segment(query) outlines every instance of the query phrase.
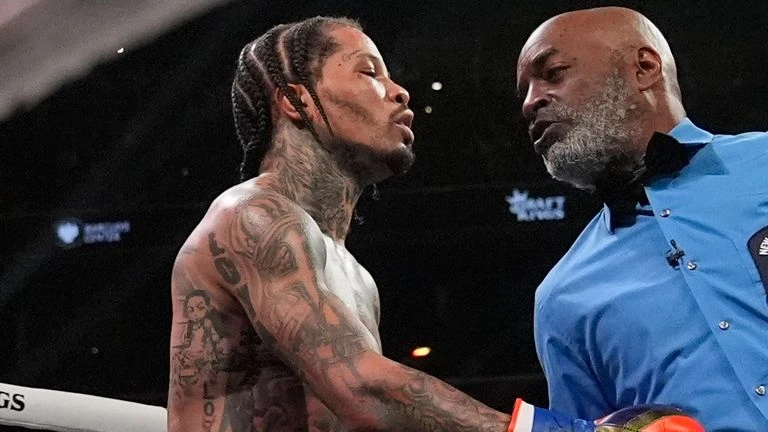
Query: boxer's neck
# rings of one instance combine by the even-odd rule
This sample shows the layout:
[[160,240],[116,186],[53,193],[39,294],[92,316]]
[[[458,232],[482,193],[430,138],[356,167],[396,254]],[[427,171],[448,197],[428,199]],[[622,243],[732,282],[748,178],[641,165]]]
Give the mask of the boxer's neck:
[[301,206],[318,224],[321,230],[336,241],[343,241],[348,232],[354,209],[362,190],[359,181],[341,167],[332,154],[320,147],[309,131],[305,129],[299,129],[291,125],[284,125],[276,131],[271,148],[264,157],[260,170],[262,174],[270,174],[276,183],[275,187],[281,193]]

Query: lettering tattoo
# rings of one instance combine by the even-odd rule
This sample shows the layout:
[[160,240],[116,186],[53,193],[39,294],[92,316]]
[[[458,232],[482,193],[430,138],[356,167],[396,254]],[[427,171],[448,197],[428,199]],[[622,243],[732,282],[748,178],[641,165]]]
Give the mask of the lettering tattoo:
[[208,237],[209,241],[209,248],[211,252],[214,257],[218,256],[224,253],[226,251],[218,245],[216,241],[216,235],[214,232],[210,232]]
[[203,410],[204,416],[202,422],[203,431],[208,432],[212,430],[215,420],[216,409],[215,408],[215,402],[216,396],[209,393],[209,386],[208,382],[203,382],[203,401],[204,399]]
[[342,55],[342,59],[345,63],[346,62],[350,61],[353,57],[355,55],[360,52],[360,50],[356,50],[348,53],[345,53]]
[[209,248],[212,254],[215,258],[214,263],[219,274],[229,285],[235,285],[239,283],[241,279],[241,277],[235,265],[231,259],[225,256],[220,256],[225,253],[225,250],[216,243],[215,233],[211,232],[209,235]]

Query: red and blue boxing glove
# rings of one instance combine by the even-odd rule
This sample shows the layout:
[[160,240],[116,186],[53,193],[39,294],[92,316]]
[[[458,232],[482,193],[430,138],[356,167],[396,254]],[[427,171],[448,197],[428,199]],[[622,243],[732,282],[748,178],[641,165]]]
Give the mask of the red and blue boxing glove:
[[693,418],[677,408],[664,405],[641,405],[624,408],[595,421],[577,419],[552,411],[536,407],[517,398],[508,432],[705,432],[703,426]]

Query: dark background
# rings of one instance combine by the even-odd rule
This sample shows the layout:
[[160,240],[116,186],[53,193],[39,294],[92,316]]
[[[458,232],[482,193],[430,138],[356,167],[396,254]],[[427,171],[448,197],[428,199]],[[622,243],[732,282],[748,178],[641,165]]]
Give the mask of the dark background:
[[[66,85],[31,110],[17,112],[0,125],[0,382],[71,391],[164,405],[167,386],[170,315],[169,274],[176,253],[213,198],[236,181],[240,153],[231,119],[229,91],[237,54],[243,45],[273,25],[318,14],[339,14],[359,18],[381,51],[395,80],[410,90],[415,120],[417,163],[408,175],[379,184],[379,200],[367,193],[357,208],[365,223],[353,227],[347,246],[378,282],[382,306],[381,333],[385,354],[449,381],[496,408],[508,410],[516,395],[546,405],[546,388],[533,347],[532,312],[534,289],[601,205],[592,197],[550,180],[528,142],[513,89],[515,59],[528,34],[545,19],[564,10],[617,3],[640,10],[659,26],[676,54],[684,100],[692,121],[718,134],[767,129],[768,119],[768,1],[677,1],[610,2],[536,1],[242,1],[221,6],[110,62],[96,66],[88,76]],[[88,222],[129,220],[132,229],[120,243],[57,248],[51,224],[64,216]],[[566,219],[559,221],[518,222],[503,198],[516,188],[536,197],[566,195]],[[410,350],[421,344],[434,348],[431,357],[409,359]],[[430,88],[432,81],[444,83],[439,93]]]

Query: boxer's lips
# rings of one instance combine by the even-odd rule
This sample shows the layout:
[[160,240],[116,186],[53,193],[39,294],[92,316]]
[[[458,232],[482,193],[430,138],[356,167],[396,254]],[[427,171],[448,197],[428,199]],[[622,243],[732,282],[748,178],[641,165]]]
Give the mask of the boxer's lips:
[[414,114],[412,110],[408,109],[393,117],[393,122],[397,123],[402,124],[410,129],[412,125],[414,118]]
[[415,138],[414,134],[411,128],[413,123],[414,115],[413,111],[409,110],[405,110],[405,111],[398,115],[394,117],[392,121],[403,131],[404,144],[410,145],[414,142]]

